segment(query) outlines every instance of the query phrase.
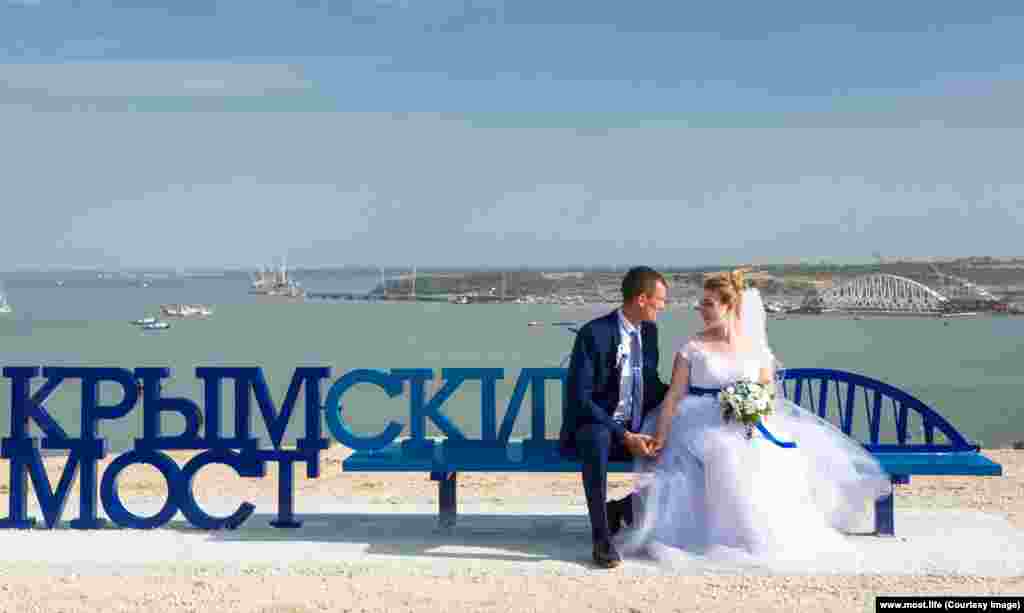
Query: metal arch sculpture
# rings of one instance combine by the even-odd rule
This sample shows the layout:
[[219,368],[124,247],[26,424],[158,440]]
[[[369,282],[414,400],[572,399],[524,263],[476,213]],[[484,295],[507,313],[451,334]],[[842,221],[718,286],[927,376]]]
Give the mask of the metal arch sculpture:
[[928,286],[908,278],[884,273],[876,273],[855,278],[848,282],[820,293],[818,300],[825,309],[917,312],[939,312],[949,299]]
[[[881,381],[859,374],[833,369],[811,368],[790,368],[777,372],[785,397],[831,422],[848,436],[854,437],[854,423],[859,413],[864,421],[866,440],[861,441],[870,451],[979,451],[979,446],[971,443],[946,419],[926,403],[904,391]],[[882,432],[883,423],[894,426],[894,432]],[[911,412],[918,416],[913,430],[910,417]],[[885,443],[883,436],[894,436],[895,440]],[[937,433],[945,437],[945,443],[938,441]]]

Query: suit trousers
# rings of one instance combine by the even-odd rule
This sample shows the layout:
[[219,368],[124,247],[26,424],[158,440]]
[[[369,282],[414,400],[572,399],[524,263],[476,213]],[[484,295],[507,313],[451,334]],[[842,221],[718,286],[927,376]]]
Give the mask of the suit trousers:
[[[606,506],[608,465],[610,461],[631,461],[632,457],[620,441],[616,440],[611,432],[605,425],[597,423],[589,423],[580,427],[576,433],[576,446],[577,456],[582,463],[582,478],[594,543],[603,542],[610,542],[611,538],[608,522]],[[634,497],[632,494],[622,501],[632,505]]]

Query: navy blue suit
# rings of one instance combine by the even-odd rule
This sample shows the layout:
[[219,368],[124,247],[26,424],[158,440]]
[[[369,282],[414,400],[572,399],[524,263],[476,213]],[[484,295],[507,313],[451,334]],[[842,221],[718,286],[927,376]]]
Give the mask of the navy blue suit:
[[[616,361],[621,335],[617,310],[584,325],[577,334],[569,364],[559,448],[564,457],[582,461],[583,483],[595,542],[610,539],[605,506],[608,461],[628,461],[630,457],[623,445],[625,427],[612,419],[620,398],[621,369]],[[668,389],[658,375],[658,347],[657,326],[652,322],[641,322],[640,329],[643,358],[643,410],[645,415],[661,404]]]

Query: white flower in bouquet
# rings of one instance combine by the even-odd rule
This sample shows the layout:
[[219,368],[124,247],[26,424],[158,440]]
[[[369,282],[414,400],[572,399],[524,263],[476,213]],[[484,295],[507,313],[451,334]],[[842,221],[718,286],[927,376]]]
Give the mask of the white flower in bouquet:
[[751,438],[754,426],[765,416],[769,415],[772,411],[775,394],[774,386],[748,380],[740,380],[724,389],[717,395],[723,411],[723,421],[736,421],[746,426],[747,438]]

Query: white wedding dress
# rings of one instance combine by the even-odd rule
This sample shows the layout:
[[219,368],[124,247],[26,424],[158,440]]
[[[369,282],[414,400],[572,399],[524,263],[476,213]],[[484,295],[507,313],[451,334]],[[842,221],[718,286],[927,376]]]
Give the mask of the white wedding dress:
[[[827,567],[830,554],[846,556],[841,566],[848,566],[855,548],[842,532],[863,519],[872,502],[888,492],[889,479],[874,458],[861,445],[828,423],[777,394],[775,412],[763,421],[766,428],[779,442],[796,442],[797,448],[784,448],[763,437],[757,430],[749,440],[742,425],[724,423],[716,396],[686,394],[677,406],[666,445],[656,460],[639,461],[637,492],[643,500],[636,524],[621,544],[626,554],[642,551],[660,560],[714,559],[774,566],[808,569],[816,562]],[[757,350],[739,356],[713,352],[694,339],[679,349],[690,365],[690,385],[700,388],[721,388],[742,378],[757,381],[760,369],[776,361],[765,343]],[[655,414],[643,424],[646,432],[653,435],[656,427]]]

